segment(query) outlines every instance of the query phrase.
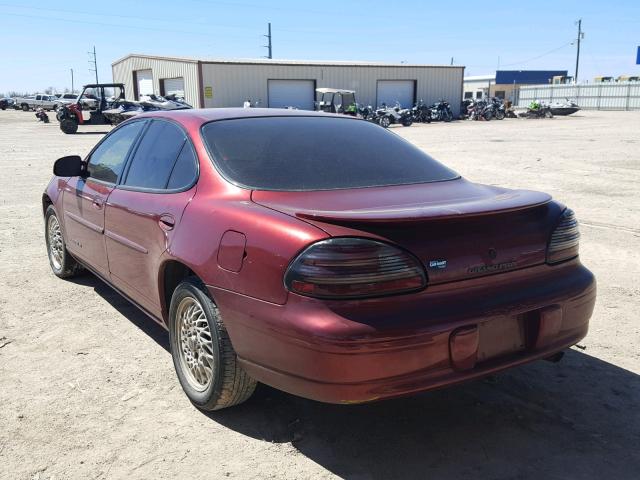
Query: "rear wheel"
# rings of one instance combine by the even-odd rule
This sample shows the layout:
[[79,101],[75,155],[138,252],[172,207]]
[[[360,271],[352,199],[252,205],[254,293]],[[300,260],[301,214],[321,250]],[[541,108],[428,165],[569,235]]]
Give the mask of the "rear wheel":
[[23,111],[28,112],[30,109],[28,104],[22,104],[21,107]]
[[547,118],[552,118],[553,116],[552,112],[550,110],[546,110],[544,116]]
[[496,111],[495,118],[498,120],[503,120],[505,117],[505,113],[504,111],[499,109],[499,110]]
[[412,125],[413,121],[411,118],[406,118],[408,119],[403,120],[402,125],[405,127],[410,127]]
[[54,274],[60,278],[67,278],[75,276],[82,271],[82,266],[67,252],[63,235],[59,220],[53,206],[48,206],[45,216],[45,231],[47,250],[51,268]]
[[216,410],[236,405],[245,401],[253,394],[257,383],[241,368],[217,307],[213,302],[201,280],[191,276],[178,285],[172,296],[169,318],[170,343],[174,366],[183,390],[194,405],[203,410]]
[[60,121],[60,129],[66,134],[74,134],[77,132],[78,128],[78,124],[74,120],[67,118],[65,118]]
[[382,127],[387,128],[390,126],[390,120],[388,116],[384,116],[380,118],[379,123]]

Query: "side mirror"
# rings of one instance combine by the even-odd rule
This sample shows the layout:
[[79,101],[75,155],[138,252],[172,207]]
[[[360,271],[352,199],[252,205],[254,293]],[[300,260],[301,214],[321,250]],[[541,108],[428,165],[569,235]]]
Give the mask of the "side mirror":
[[76,155],[71,155],[60,158],[55,161],[53,168],[53,173],[57,176],[64,177],[83,176],[84,172],[84,165],[80,156]]

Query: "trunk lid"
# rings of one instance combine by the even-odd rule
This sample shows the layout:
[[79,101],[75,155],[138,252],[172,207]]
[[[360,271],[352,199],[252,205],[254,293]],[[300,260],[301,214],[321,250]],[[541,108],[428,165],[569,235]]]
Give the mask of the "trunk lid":
[[317,226],[333,236],[374,236],[396,244],[415,254],[424,264],[431,284],[465,279],[508,271],[544,263],[548,239],[562,208],[545,193],[522,190],[513,190],[471,183],[460,178],[455,180],[425,184],[328,191],[292,192],[253,191],[252,196],[253,201],[266,207],[294,216]]

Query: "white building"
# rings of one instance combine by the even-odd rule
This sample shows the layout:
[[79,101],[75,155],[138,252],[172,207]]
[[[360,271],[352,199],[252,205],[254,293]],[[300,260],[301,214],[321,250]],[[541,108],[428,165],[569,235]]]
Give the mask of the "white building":
[[461,102],[464,67],[411,64],[397,64],[354,62],[324,62],[257,59],[245,60],[208,60],[188,58],[173,58],[136,54],[131,54],[112,63],[113,82],[125,84],[126,98],[134,100],[145,94],[167,95],[175,92],[195,107],[241,107],[246,100],[263,107],[293,107],[312,110],[314,106],[316,88],[327,87],[355,90],[357,103],[376,106],[383,104],[394,105],[397,101],[404,107],[411,107],[418,99],[431,104],[441,99],[448,100],[456,116]]
[[463,98],[466,99],[475,99],[474,100],[489,96],[491,85],[495,84],[496,75],[470,76],[466,76],[463,81],[464,87],[464,91]]

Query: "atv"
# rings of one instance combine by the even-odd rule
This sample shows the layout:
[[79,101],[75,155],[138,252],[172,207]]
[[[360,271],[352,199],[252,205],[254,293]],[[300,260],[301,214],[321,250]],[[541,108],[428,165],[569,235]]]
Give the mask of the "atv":
[[114,123],[103,115],[103,111],[111,109],[116,104],[124,99],[125,95],[124,84],[118,83],[112,83],[108,84],[89,84],[84,86],[82,91],[75,103],[59,106],[56,117],[60,124],[60,129],[66,134],[73,134],[77,132],[79,125],[110,125]]

